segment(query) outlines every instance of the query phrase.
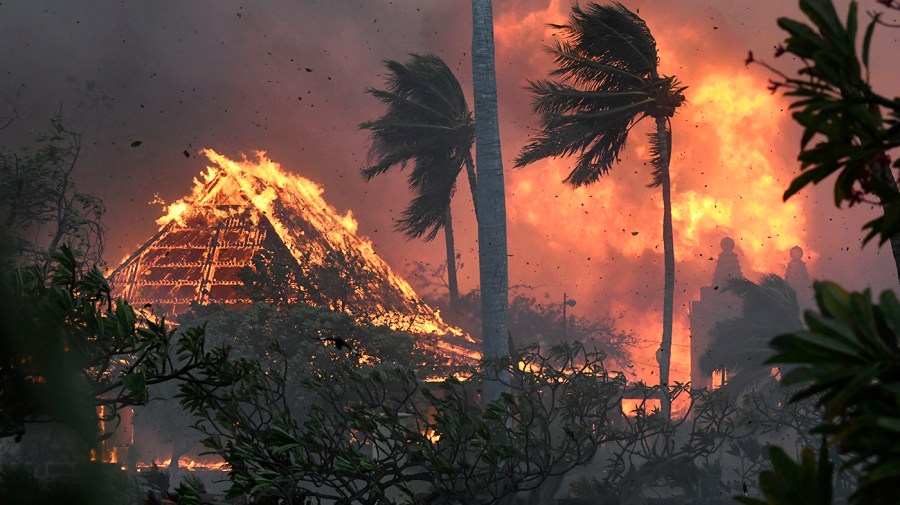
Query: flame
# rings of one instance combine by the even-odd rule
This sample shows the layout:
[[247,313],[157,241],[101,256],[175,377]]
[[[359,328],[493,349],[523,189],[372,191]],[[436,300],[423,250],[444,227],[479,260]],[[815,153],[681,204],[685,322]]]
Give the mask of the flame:
[[[783,274],[791,247],[801,245],[813,261],[819,256],[808,248],[805,200],[799,198],[783,203],[781,197],[795,169],[795,161],[778,153],[787,152],[780,135],[790,120],[783,98],[769,94],[765,81],[734,69],[719,68],[691,82],[689,102],[673,120],[673,155],[670,165],[676,262],[676,291],[671,380],[687,381],[690,369],[688,305],[711,280],[722,237],[731,236],[735,240],[744,275],[752,279],[763,272]],[[557,278],[572,296],[596,304],[599,310],[621,317],[623,329],[633,331],[641,344],[631,352],[639,378],[654,384],[658,366],[654,355],[659,347],[661,325],[663,244],[661,235],[663,207],[659,189],[644,189],[650,178],[649,145],[637,129],[631,136],[621,162],[595,185],[572,189],[561,184],[574,162],[568,159],[553,159],[510,173],[508,210],[511,226],[511,253],[519,265],[511,264],[511,271],[519,283],[543,285],[549,275]]]
[[338,216],[338,220],[344,227],[348,232],[355,235],[358,228],[358,222],[354,219],[352,214],[352,210],[348,210],[346,215],[342,216]]
[[[178,467],[192,472],[197,471],[204,471],[227,472],[230,470],[230,465],[225,461],[214,458],[206,458],[202,461],[194,459],[188,456],[181,456],[178,461]],[[155,465],[163,469],[168,468],[171,462],[171,458],[165,459],[154,459],[151,463],[141,462],[136,465],[138,472],[151,468]]]
[[[190,195],[174,202],[166,208],[166,214],[157,221],[162,233],[180,227],[189,229],[177,240],[179,245],[193,244],[192,249],[201,249],[211,242],[207,239],[197,245],[188,238],[205,232],[210,222],[219,221],[219,227],[230,227],[229,218],[248,219],[254,224],[264,219],[297,262],[324,262],[331,251],[342,251],[349,257],[362,259],[363,267],[379,279],[370,292],[362,293],[363,287],[357,287],[358,294],[371,295],[371,312],[379,315],[355,314],[348,308],[340,308],[352,315],[399,330],[421,335],[441,335],[460,340],[459,344],[442,339],[431,344],[434,348],[461,360],[460,365],[473,364],[481,354],[468,348],[462,340],[471,341],[461,330],[445,323],[439,314],[424,303],[405,280],[397,275],[375,252],[371,240],[356,235],[358,224],[351,210],[342,215],[324,201],[322,187],[307,179],[286,172],[262,151],[257,151],[253,160],[244,155],[238,160],[233,160],[211,149],[201,149],[212,164],[195,181]],[[233,285],[240,282],[232,277],[220,279],[214,276],[218,270],[247,266],[247,260],[220,259],[215,248],[203,266],[196,259],[178,264],[161,266],[163,281],[197,286],[195,290],[172,299],[167,303],[187,305],[191,300],[205,302],[214,297],[206,286]],[[140,254],[153,244],[153,240],[125,260],[112,274],[132,270],[131,278],[149,285],[152,275],[138,272],[154,268],[155,263],[141,264]],[[249,242],[211,247],[261,247],[255,238],[243,238]],[[165,235],[161,235],[160,242],[166,245],[152,245],[169,253]],[[245,303],[249,301],[232,297],[223,303]],[[141,295],[151,301],[152,291]],[[202,270],[203,280],[194,279]],[[173,296],[170,289],[161,296]]]
[[[210,149],[202,149],[203,153],[220,169],[232,176],[231,180],[237,182],[239,192],[249,197],[256,207],[266,214],[275,229],[297,260],[301,260],[301,251],[291,238],[297,233],[277,218],[277,212],[273,205],[277,197],[273,186],[286,190],[277,193],[294,201],[280,202],[289,205],[298,205],[300,201],[304,201],[309,211],[305,215],[318,230],[322,231],[332,247],[336,249],[344,249],[344,241],[348,240],[356,252],[366,259],[367,263],[385,275],[393,286],[402,292],[408,300],[415,300],[419,309],[427,312],[426,317],[408,316],[389,311],[372,322],[379,324],[386,324],[395,329],[422,334],[447,334],[462,336],[462,331],[443,322],[438,313],[426,308],[409,284],[402,278],[394,274],[384,261],[376,254],[370,240],[356,236],[358,225],[350,210],[344,215],[339,214],[322,198],[323,188],[310,180],[284,172],[279,164],[267,158],[265,152],[257,151],[257,161],[248,160],[245,156],[241,161],[234,161]],[[319,251],[313,259],[324,260],[324,251]],[[261,192],[256,188],[259,182],[268,186]],[[442,348],[451,349],[453,344],[440,342]],[[212,173],[217,168],[209,167],[208,174]],[[207,185],[211,177],[207,175],[204,180]],[[195,195],[198,191],[199,184],[195,184]],[[468,352],[473,357],[481,355]]]
[[[237,190],[244,195],[248,195],[256,207],[269,216],[274,228],[298,260],[300,252],[292,239],[293,233],[282,221],[273,218],[276,214],[273,204],[277,195],[271,186],[267,187],[261,192],[256,187],[259,182],[265,185],[274,185],[287,191],[279,193],[291,197],[298,195],[298,199],[287,203],[296,205],[298,200],[308,202],[308,206],[312,211],[306,216],[316,228],[323,231],[331,246],[337,249],[342,248],[344,239],[349,235],[358,252],[368,260],[387,271],[387,266],[376,254],[370,241],[354,236],[358,226],[350,211],[344,216],[339,216],[322,198],[323,190],[319,185],[307,179],[284,172],[278,164],[267,158],[264,151],[257,151],[257,161],[251,161],[245,157],[240,161],[234,161],[210,149],[202,149],[202,153],[219,168],[227,172],[238,185]],[[392,283],[411,299],[419,299],[406,281],[391,273],[389,277]],[[207,174],[213,172],[216,168],[210,167]],[[321,252],[316,259],[323,259]],[[195,183],[195,193],[199,186]]]
[[678,234],[681,240],[681,244],[691,246],[699,243],[699,235],[707,226],[712,225],[718,228],[728,228],[731,224],[733,201],[718,201],[714,197],[689,190],[676,199],[677,203],[673,204],[672,214],[674,223],[679,223]]
[[172,221],[174,221],[183,226],[184,224],[183,216],[189,205],[183,200],[179,200],[167,206],[165,215],[156,220],[157,225],[161,227]]
[[661,401],[657,398],[634,398],[636,399],[623,398],[621,404],[622,413],[627,417],[636,417],[640,413],[647,415],[661,410]]
[[430,443],[434,444],[438,443],[441,438],[441,434],[432,428],[428,428],[423,435],[428,439]]
[[784,99],[768,92],[759,80],[746,74],[736,75],[724,71],[710,73],[700,82],[691,98],[695,105],[685,109],[686,120],[699,129],[715,135],[706,142],[719,163],[715,173],[708,174],[711,181],[717,182],[701,200],[691,191],[679,194],[674,204],[673,219],[678,223],[677,234],[680,247],[686,250],[699,246],[703,231],[712,228],[724,229],[736,239],[743,253],[742,263],[752,271],[761,273],[782,271],[790,247],[806,242],[807,219],[803,201],[798,198],[783,202],[781,196],[791,178],[794,163],[779,159],[775,151],[779,144],[778,133],[787,119]]

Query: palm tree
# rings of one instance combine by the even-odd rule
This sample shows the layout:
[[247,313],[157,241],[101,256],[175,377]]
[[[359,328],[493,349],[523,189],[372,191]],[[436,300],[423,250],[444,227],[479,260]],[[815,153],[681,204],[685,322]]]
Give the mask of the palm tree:
[[[564,182],[576,187],[596,182],[612,168],[634,124],[647,117],[655,119],[656,129],[650,136],[653,172],[650,187],[661,187],[663,198],[664,284],[663,329],[658,359],[661,385],[668,386],[671,354],[673,305],[675,273],[669,166],[672,140],[670,119],[685,100],[682,87],[675,77],[659,76],[655,41],[645,22],[618,2],[610,5],[589,4],[584,10],[576,4],[567,25],[551,25],[560,30],[565,39],[549,49],[558,68],[550,74],[561,79],[530,81],[530,89],[535,94],[534,108],[540,119],[541,130],[523,149],[516,161],[516,166],[521,167],[549,157],[577,155],[577,163]],[[664,401],[664,414],[669,415],[669,405]]]
[[389,73],[386,90],[368,89],[367,91],[389,107],[382,118],[360,124],[360,128],[372,130],[372,144],[370,155],[376,159],[374,164],[361,170],[367,181],[395,166],[405,167],[411,161],[414,166],[408,177],[408,185],[415,195],[395,227],[409,239],[423,238],[427,241],[433,240],[441,229],[445,231],[449,296],[451,312],[455,310],[459,299],[450,201],[455,191],[457,178],[463,166],[466,167],[474,203],[476,190],[476,179],[471,153],[475,132],[474,121],[459,82],[443,60],[436,56],[412,54],[406,64],[390,60],[385,62]]
[[[490,358],[509,354],[511,337],[508,331],[508,268],[505,197],[499,131],[493,33],[492,4],[490,0],[472,0],[473,29],[472,54],[474,99],[476,126],[476,152],[478,171],[478,226],[482,327],[485,357]],[[503,390],[501,383],[490,381],[485,385],[483,398],[487,401],[497,398]]]
[[782,277],[774,274],[767,274],[756,283],[743,278],[730,280],[725,288],[741,298],[743,303],[742,315],[735,319],[720,322],[713,326],[710,332],[711,340],[709,347],[700,360],[699,365],[707,376],[715,370],[727,370],[727,387],[738,393],[770,376],[771,366],[765,366],[764,362],[772,353],[768,342],[777,335],[801,330],[803,326],[800,316],[800,307],[795,292]]

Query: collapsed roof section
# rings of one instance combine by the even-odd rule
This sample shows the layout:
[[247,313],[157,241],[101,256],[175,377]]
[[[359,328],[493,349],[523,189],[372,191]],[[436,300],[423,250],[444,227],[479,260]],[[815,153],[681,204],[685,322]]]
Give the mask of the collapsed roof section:
[[168,206],[167,215],[158,220],[160,230],[111,273],[115,294],[126,298],[135,306],[153,305],[171,317],[186,311],[193,302],[244,306],[251,302],[239,275],[261,252],[300,269],[307,263],[321,264],[337,252],[354,259],[365,269],[368,285],[360,287],[368,305],[366,314],[378,314],[367,319],[422,336],[423,344],[458,364],[468,364],[478,359],[479,354],[471,338],[443,322],[439,315],[420,299],[406,281],[399,277],[374,251],[371,242],[355,235],[357,224],[350,212],[342,216],[324,201],[321,187],[308,179],[285,173],[262,152],[257,153],[257,160],[234,161],[211,150],[203,150],[213,164],[195,184],[191,195]]

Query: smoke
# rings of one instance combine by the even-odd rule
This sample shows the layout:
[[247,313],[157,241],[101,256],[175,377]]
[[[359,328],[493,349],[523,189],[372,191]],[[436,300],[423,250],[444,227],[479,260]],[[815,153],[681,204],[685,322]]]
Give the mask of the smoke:
[[[365,88],[384,86],[384,59],[403,59],[409,52],[434,53],[443,58],[470,90],[470,10],[465,2],[378,0],[351,2],[327,0],[252,2],[206,0],[165,6],[136,3],[114,5],[98,0],[67,2],[0,2],[0,31],[6,39],[0,50],[0,118],[15,110],[20,118],[0,133],[0,145],[11,147],[28,144],[57,111],[84,137],[77,184],[103,198],[109,208],[107,254],[112,265],[153,234],[162,208],[147,204],[157,192],[167,202],[183,197],[206,164],[197,150],[207,146],[234,158],[259,149],[286,168],[323,185],[325,200],[342,212],[352,210],[362,235],[371,237],[377,251],[397,269],[411,260],[443,262],[443,243],[406,242],[392,228],[408,199],[404,176],[395,173],[365,184],[357,172],[367,161],[367,137],[356,125],[384,113]],[[763,57],[783,38],[774,24],[778,15],[798,16],[796,8],[774,0],[746,5],[699,0],[668,2],[645,0],[625,3],[645,18],[658,43],[661,73],[675,75],[687,86],[688,102],[673,122],[674,150],[672,165],[677,265],[675,369],[686,373],[687,312],[701,285],[709,284],[722,236],[735,238],[745,275],[784,271],[790,246],[801,245],[813,276],[828,276],[857,288],[871,284],[880,289],[897,285],[888,250],[860,246],[859,226],[875,212],[867,207],[839,213],[832,208],[827,184],[782,204],[780,194],[797,171],[798,132],[791,122],[785,100],[766,91],[768,75],[742,64],[748,49]],[[632,330],[648,345],[635,356],[649,378],[660,327],[662,277],[661,202],[658,190],[648,189],[646,129],[634,131],[621,163],[598,184],[575,190],[561,185],[570,165],[567,160],[551,160],[515,171],[511,163],[535,126],[525,80],[546,77],[553,64],[543,49],[556,35],[546,24],[563,22],[572,4],[569,0],[506,0],[495,3],[497,65],[504,164],[507,172],[511,284],[529,284],[548,303],[561,303],[563,291],[578,301],[577,314],[621,316],[621,329]],[[458,246],[466,266],[460,273],[464,290],[478,286],[476,230],[467,184],[461,180],[453,207]],[[876,66],[875,84],[900,82],[896,65]],[[893,62],[877,35],[873,62]]]

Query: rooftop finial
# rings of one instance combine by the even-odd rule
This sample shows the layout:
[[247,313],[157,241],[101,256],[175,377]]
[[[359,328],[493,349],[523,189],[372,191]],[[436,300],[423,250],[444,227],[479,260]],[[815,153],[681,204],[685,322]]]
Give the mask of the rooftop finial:
[[734,240],[729,237],[724,237],[720,242],[721,249],[724,251],[733,251],[735,245]]
[[720,253],[713,277],[713,285],[718,286],[723,285],[729,278],[739,278],[743,277],[739,261],[737,255],[734,251],[735,243],[733,239],[729,237],[725,237],[720,242],[722,252]]

